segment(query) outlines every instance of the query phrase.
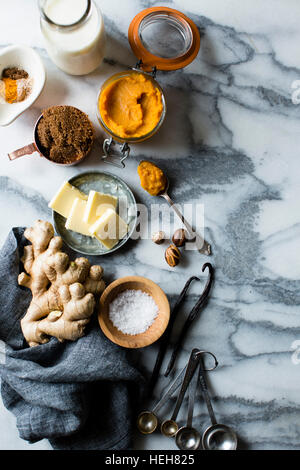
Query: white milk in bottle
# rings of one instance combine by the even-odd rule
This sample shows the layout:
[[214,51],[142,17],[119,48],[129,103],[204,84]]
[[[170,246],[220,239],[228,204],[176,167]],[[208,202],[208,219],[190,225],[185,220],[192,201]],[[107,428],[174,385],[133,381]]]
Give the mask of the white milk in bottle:
[[41,29],[45,40],[47,52],[54,63],[61,69],[67,73],[74,75],[82,75],[90,73],[99,66],[103,59],[105,46],[105,35],[103,19],[100,11],[92,0],[40,0],[39,3],[41,15]]

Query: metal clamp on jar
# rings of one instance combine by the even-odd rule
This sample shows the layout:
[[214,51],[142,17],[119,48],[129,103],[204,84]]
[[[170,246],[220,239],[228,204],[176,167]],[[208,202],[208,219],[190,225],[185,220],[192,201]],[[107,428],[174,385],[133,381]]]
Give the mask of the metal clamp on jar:
[[[200,45],[200,34],[194,22],[182,13],[176,10],[166,7],[152,7],[144,10],[134,17],[129,27],[128,37],[131,48],[138,59],[136,66],[129,70],[115,74],[105,81],[100,90],[97,101],[97,117],[102,127],[110,137],[105,139],[103,146],[104,154],[102,158],[105,162],[124,168],[126,159],[131,151],[129,145],[147,140],[155,134],[163,123],[166,113],[166,104],[163,91],[156,79],[156,71],[161,70],[165,71],[183,68],[194,60],[198,53]],[[117,142],[120,146],[119,154],[115,153],[114,148]],[[132,93],[128,91],[130,86],[134,87]],[[129,96],[131,100],[129,104],[125,102]],[[128,121],[128,126],[124,125],[125,120]],[[117,113],[122,108],[122,113]]]

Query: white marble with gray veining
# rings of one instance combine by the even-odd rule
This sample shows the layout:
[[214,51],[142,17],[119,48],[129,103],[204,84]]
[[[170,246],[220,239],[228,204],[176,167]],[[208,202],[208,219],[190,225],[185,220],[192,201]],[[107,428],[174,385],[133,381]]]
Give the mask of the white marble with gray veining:
[[[24,43],[35,47],[43,59],[47,70],[47,81],[44,91],[34,106],[8,127],[0,129],[0,241],[2,245],[11,226],[30,225],[37,218],[52,219],[46,203],[62,181],[80,172],[93,169],[116,172],[131,186],[139,202],[150,203],[150,198],[140,189],[136,172],[137,163],[144,158],[152,158],[167,171],[171,181],[171,194],[178,203],[203,203],[205,212],[205,236],[212,243],[213,255],[210,259],[216,269],[216,280],[209,303],[191,330],[177,365],[181,368],[193,346],[208,349],[217,355],[220,365],[209,377],[217,419],[237,429],[242,449],[300,449],[300,361],[292,361],[292,344],[300,339],[299,285],[300,275],[300,184],[300,106],[292,103],[292,83],[300,78],[300,1],[250,0],[186,0],[165,2],[129,0],[98,0],[104,16],[108,37],[105,63],[97,71],[86,77],[71,77],[58,70],[47,57],[39,28],[39,16],[35,0],[11,0],[0,6],[0,48],[12,43]],[[127,43],[127,27],[136,13],[145,7],[161,4],[182,10],[196,22],[202,37],[200,51],[196,61],[181,71],[158,74],[157,78],[165,92],[168,108],[167,118],[158,134],[148,141],[133,148],[125,170],[115,169],[101,163],[97,151],[77,167],[59,168],[36,156],[25,157],[14,162],[8,162],[7,152],[31,142],[33,124],[43,108],[56,104],[72,104],[88,113],[95,124],[99,137],[103,138],[95,114],[97,92],[105,78],[134,64],[136,60]],[[189,276],[200,274],[202,264],[209,259],[187,252],[184,263],[171,271],[163,260],[163,248],[154,247],[150,240],[131,242],[126,249],[102,260],[108,280],[132,274],[150,277],[164,289],[172,303]],[[51,447],[46,440],[30,446],[18,437],[14,418],[0,403],[0,449],[47,449]],[[156,449],[175,449],[174,442],[157,434],[150,437],[136,437],[135,448]],[[198,403],[195,424],[201,431],[209,422],[203,403]],[[156,349],[152,347],[142,352],[141,362],[150,370],[154,362]],[[183,310],[187,314],[203,285],[194,287]],[[162,379],[158,387],[166,385]]]

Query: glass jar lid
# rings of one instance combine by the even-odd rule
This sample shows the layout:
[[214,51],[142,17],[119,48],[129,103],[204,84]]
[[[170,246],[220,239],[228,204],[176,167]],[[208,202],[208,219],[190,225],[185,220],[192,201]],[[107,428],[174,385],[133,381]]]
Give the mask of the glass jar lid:
[[200,35],[195,23],[181,12],[167,7],[152,7],[142,11],[134,17],[129,27],[128,34],[129,43],[134,53],[138,59],[142,61],[142,68],[147,71],[155,67],[159,70],[176,70],[184,67],[194,60],[198,53],[200,45]]

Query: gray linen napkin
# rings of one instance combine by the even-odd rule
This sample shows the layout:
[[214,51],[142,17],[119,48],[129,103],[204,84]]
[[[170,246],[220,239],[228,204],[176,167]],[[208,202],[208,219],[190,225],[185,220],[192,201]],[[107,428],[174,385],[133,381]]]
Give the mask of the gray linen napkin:
[[128,359],[128,352],[107,340],[97,324],[97,319],[93,318],[88,327],[86,336],[75,342],[60,343],[56,338],[52,338],[49,343],[30,348],[26,344],[20,328],[20,320],[27,309],[31,299],[31,291],[17,285],[17,277],[23,268],[20,260],[26,240],[23,236],[24,228],[13,228],[0,252],[0,341],[0,359],[1,393],[4,404],[16,417],[20,437],[32,443],[47,437],[54,449],[126,449],[130,446],[133,411],[133,404],[138,402],[143,388],[143,378]]

